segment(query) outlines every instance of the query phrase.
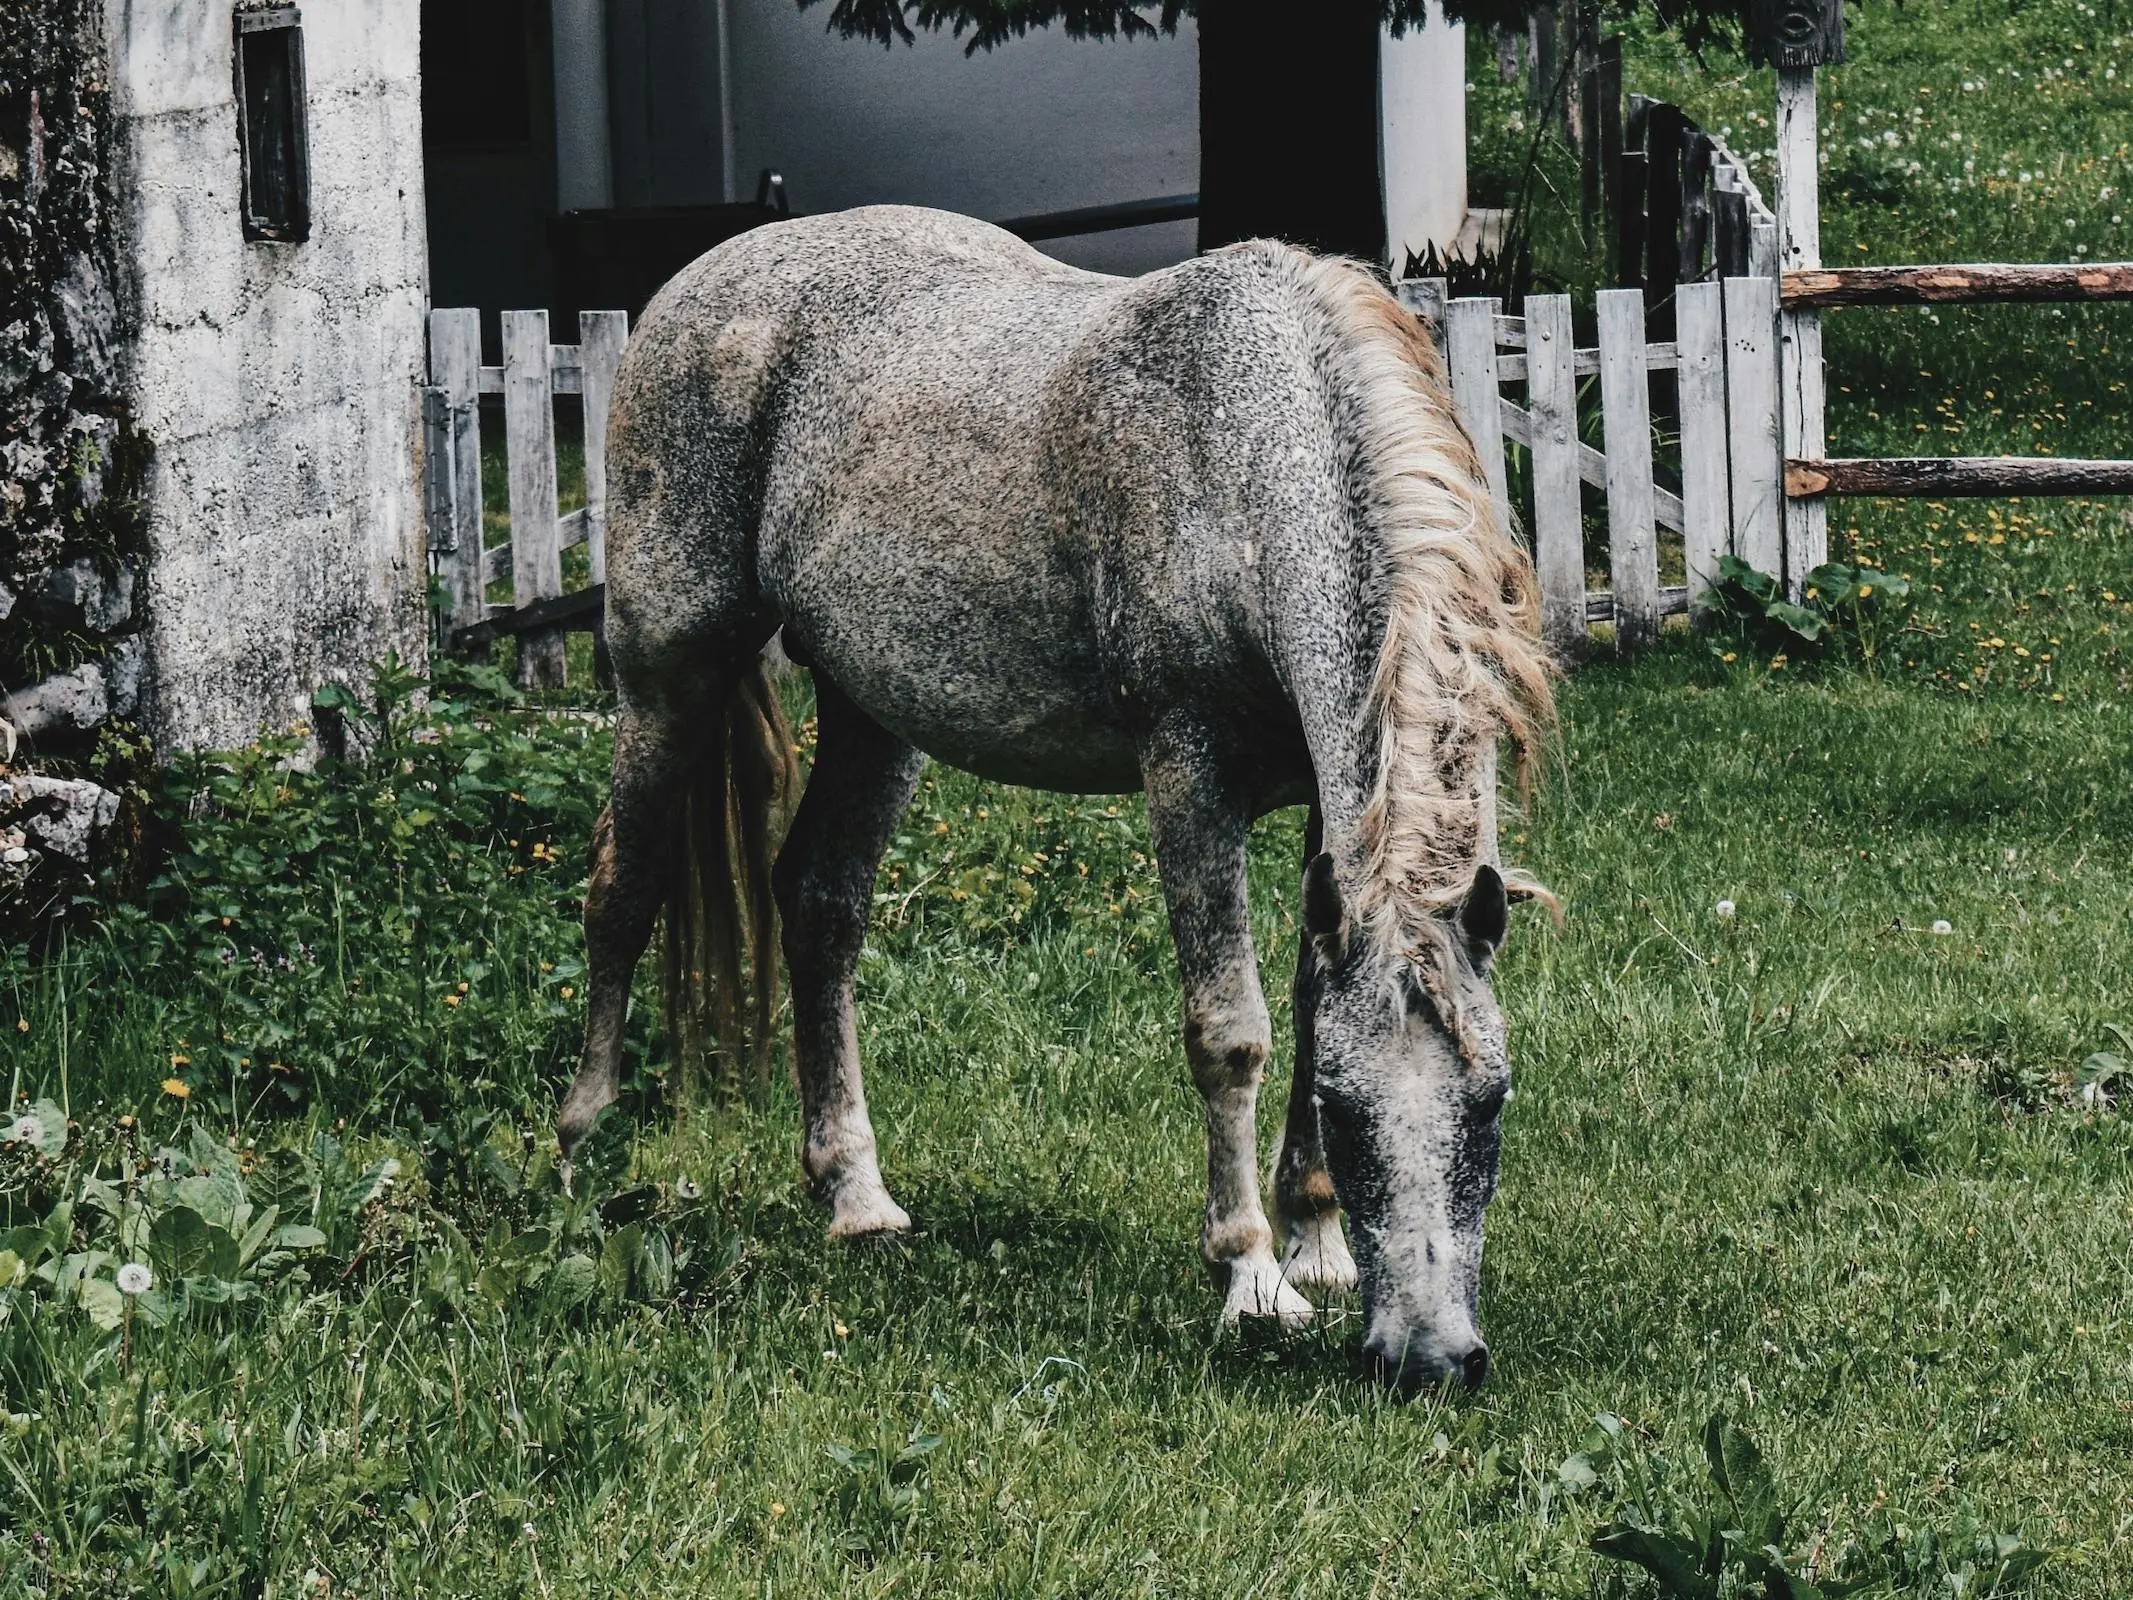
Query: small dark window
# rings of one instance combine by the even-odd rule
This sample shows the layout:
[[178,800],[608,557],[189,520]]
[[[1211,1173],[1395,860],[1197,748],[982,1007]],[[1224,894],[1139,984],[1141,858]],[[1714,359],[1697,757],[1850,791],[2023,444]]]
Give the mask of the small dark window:
[[242,168],[241,205],[245,238],[299,243],[308,237],[310,224],[308,154],[301,22],[297,8],[288,6],[239,12],[236,16],[236,88]]

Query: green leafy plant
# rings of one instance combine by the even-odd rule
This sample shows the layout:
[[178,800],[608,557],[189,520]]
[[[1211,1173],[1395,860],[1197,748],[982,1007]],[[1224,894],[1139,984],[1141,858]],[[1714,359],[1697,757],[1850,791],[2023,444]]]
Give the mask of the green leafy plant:
[[2119,1046],[2116,1050],[2100,1049],[2087,1056],[2077,1069],[2075,1086],[2081,1104],[2093,1109],[2109,1108],[2128,1080],[2129,1058],[2133,1058],[2133,1035],[2117,1023],[2104,1023],[2103,1028]]
[[1714,583],[1695,599],[1692,610],[1714,653],[1729,661],[1744,647],[1776,660],[1827,654],[1850,656],[1869,666],[1875,661],[1890,618],[1898,614],[1909,599],[1910,587],[1906,579],[1865,565],[1828,562],[1809,573],[1797,602],[1787,597],[1782,581],[1731,555],[1722,555]]
[[1723,1600],[1758,1595],[1765,1600],[1833,1600],[1845,1596],[1919,1591],[1964,1597],[2011,1593],[2044,1564],[2050,1553],[2027,1545],[2016,1533],[1984,1533],[1971,1521],[1950,1534],[1881,1517],[1861,1536],[1835,1544],[1824,1535],[1801,1540],[1803,1497],[1783,1492],[1750,1435],[1733,1419],[1714,1413],[1702,1428],[1700,1473],[1690,1476],[1648,1451],[1627,1446],[1618,1419],[1602,1416],[1582,1447],[1557,1470],[1563,1488],[1577,1493],[1613,1476],[1621,1497],[1590,1543],[1596,1553],[1641,1569],[1661,1600]]
[[899,1449],[886,1443],[865,1448],[837,1442],[827,1448],[841,1475],[831,1496],[831,1505],[844,1525],[843,1544],[851,1551],[878,1554],[901,1548],[921,1508],[930,1456],[941,1445],[941,1437],[914,1426]]

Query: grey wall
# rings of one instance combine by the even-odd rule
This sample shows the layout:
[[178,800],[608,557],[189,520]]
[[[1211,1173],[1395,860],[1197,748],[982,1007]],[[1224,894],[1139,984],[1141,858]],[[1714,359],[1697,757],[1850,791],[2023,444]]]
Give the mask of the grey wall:
[[717,9],[716,0],[607,0],[609,97],[614,204],[627,207],[719,203],[723,198]]
[[147,611],[153,728],[162,748],[242,744],[261,727],[308,720],[311,692],[324,680],[360,684],[388,649],[419,662],[424,652],[424,558],[415,482],[426,285],[416,0],[344,0],[304,6],[313,231],[305,244],[249,243],[241,237],[231,9],[226,0],[113,0],[108,9],[113,107],[121,155],[114,208],[124,297],[137,329],[123,382],[140,430],[155,451],[145,493],[148,522]]
[[[883,47],[826,33],[827,3],[801,13],[792,0],[729,0],[736,169],[745,195],[763,166],[782,170],[796,211],[818,212],[883,201],[937,206],[991,219],[1193,191],[1198,183],[1197,50],[1189,26],[1172,39],[1105,42],[1074,41],[1058,31],[1037,32],[973,58],[950,36],[921,34],[916,45]],[[1055,255],[1103,270],[1139,272],[1192,254],[1196,228],[1188,222],[1046,244]]]

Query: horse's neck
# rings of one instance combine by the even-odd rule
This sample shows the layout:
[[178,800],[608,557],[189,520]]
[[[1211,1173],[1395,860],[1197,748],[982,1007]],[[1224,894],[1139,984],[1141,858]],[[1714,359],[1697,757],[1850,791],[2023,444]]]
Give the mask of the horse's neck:
[[[1359,878],[1369,867],[1368,817],[1380,802],[1379,770],[1391,747],[1374,703],[1384,624],[1363,625],[1360,586],[1344,580],[1339,559],[1330,551],[1302,562],[1280,587],[1275,621],[1297,710],[1312,757],[1326,844],[1345,873]],[[1483,740],[1468,771],[1477,811],[1460,805],[1446,819],[1452,827],[1433,836],[1435,845],[1450,845],[1479,859],[1498,864],[1496,748],[1493,739]],[[1393,784],[1418,791],[1452,778],[1457,767],[1394,773]],[[1434,730],[1414,730],[1398,742],[1411,752],[1434,741]],[[1380,872],[1400,873],[1410,865],[1396,856],[1376,862]],[[1398,791],[1390,797],[1396,810],[1411,797]]]

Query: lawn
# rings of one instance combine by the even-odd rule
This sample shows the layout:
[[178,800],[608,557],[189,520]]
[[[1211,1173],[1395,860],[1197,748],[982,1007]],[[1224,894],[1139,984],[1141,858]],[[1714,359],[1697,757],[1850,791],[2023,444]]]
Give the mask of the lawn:
[[[1720,654],[1683,630],[1634,663],[1601,657],[1568,680],[1547,782],[1505,843],[1565,898],[1565,930],[1526,917],[1499,968],[1518,1075],[1482,1293],[1494,1375],[1478,1397],[1398,1402],[1357,1378],[1352,1307],[1305,1338],[1223,1337],[1196,1251],[1204,1157],[1139,804],[1001,790],[934,768],[883,869],[859,1005],[885,1173],[919,1230],[895,1247],[832,1249],[798,1181],[792,1092],[680,1116],[648,1003],[633,1033],[632,1086],[571,1201],[556,1186],[544,1120],[575,1052],[582,982],[573,912],[608,739],[597,709],[508,706],[489,672],[446,677],[420,714],[392,676],[369,771],[287,772],[297,733],[177,770],[149,804],[169,853],[149,896],[0,966],[0,1075],[79,1124],[0,1149],[0,1252],[38,1253],[67,1198],[74,1267],[0,1291],[0,1595],[99,1594],[1575,1596],[1652,1591],[1588,1546],[1602,1526],[1729,1521],[1703,1456],[1708,1419],[1759,1445],[1795,1572],[1938,1597],[1988,1590],[2015,1545],[2050,1553],[2030,1592],[2102,1597],[2133,1590],[2133,1132],[2097,1055],[2130,1027],[2133,531],[2116,503],[1846,504],[1832,546],[1911,576],[1914,600],[1868,664]],[[1866,261],[2123,257],[2133,52],[2107,5],[1868,2],[1828,83],[1827,254]],[[2122,310],[2000,309],[1831,316],[1832,433],[1840,452],[2126,454]],[[1676,98],[1753,150],[1769,78],[1637,35],[1629,87]],[[1268,995],[1284,1035],[1300,821],[1263,823],[1253,866]],[[1477,165],[1523,110],[1474,42]],[[137,1252],[169,1269],[138,1302],[101,1288]],[[1278,1066],[1261,1104],[1271,1140],[1287,1085]]]

